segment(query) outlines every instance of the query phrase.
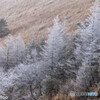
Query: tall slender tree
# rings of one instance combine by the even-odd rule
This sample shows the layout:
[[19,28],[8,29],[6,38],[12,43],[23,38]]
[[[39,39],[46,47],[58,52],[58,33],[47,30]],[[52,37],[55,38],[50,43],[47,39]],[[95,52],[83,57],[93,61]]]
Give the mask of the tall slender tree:
[[23,63],[25,52],[25,45],[23,40],[19,34],[16,39],[15,48],[15,52],[16,64]]
[[54,70],[55,64],[57,64],[59,60],[63,57],[65,50],[66,45],[65,40],[65,36],[66,38],[65,33],[67,33],[67,31],[65,27],[60,25],[59,19],[57,16],[55,20],[54,18],[54,23],[53,28],[52,28],[50,33],[48,37],[48,40],[46,41],[46,45],[44,46],[42,55],[43,55],[44,62],[48,63],[47,64],[46,66],[49,67],[45,69],[50,69],[52,72]]

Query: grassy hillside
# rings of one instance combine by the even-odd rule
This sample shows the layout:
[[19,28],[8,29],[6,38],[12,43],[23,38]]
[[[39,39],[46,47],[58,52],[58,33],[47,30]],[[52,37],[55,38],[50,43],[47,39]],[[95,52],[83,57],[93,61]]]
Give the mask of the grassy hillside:
[[73,30],[74,32],[76,28],[75,26],[76,22],[79,22],[85,19],[89,13],[88,14],[88,9],[95,0],[38,0],[4,0],[0,0],[0,18],[5,18],[8,23],[8,26],[11,31],[11,33],[15,35],[21,33],[21,34],[25,41],[30,41],[32,37],[33,34],[36,34],[38,39],[42,35],[43,35],[47,36],[48,30],[48,26],[49,28],[52,24],[52,20],[58,15],[61,19],[65,19],[69,22],[68,23],[70,29],[69,29],[73,34]]

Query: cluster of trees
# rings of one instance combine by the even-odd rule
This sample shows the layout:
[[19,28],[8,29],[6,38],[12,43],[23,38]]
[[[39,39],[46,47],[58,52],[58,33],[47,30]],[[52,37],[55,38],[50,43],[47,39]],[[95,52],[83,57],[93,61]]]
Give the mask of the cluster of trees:
[[96,1],[90,11],[91,11],[92,15],[88,18],[89,19],[85,21],[90,24],[85,28],[84,28],[80,31],[81,35],[80,33],[80,38],[76,40],[78,41],[77,46],[75,53],[76,53],[78,59],[80,59],[81,63],[79,67],[78,73],[77,76],[77,84],[78,88],[80,86],[81,89],[87,91],[85,90],[89,91],[89,88],[94,86],[99,83],[100,79],[100,29],[99,31],[100,23],[100,12],[99,1],[97,0]]
[[[99,1],[97,0],[96,1],[91,9],[91,16],[83,23],[77,23],[78,29],[77,33],[72,36],[68,32],[66,27],[60,23],[58,16],[54,19],[54,23],[52,29],[50,29],[50,33],[47,40],[43,39],[41,39],[38,43],[34,40],[31,41],[29,45],[25,45],[23,40],[19,34],[16,38],[11,35],[8,36],[8,38],[3,45],[1,43],[0,46],[0,94],[8,96],[8,100],[37,100],[41,97],[42,99],[42,96],[48,96],[49,98],[55,95],[62,90],[62,86],[65,85],[66,89],[66,94],[73,88],[71,87],[75,87],[75,90],[88,91],[93,87],[100,83],[100,33],[99,29],[100,23],[100,14]],[[65,83],[69,82],[70,86]],[[75,83],[74,81],[75,78]]]
[[[67,44],[66,37],[67,29],[61,25],[60,24],[59,18],[58,17],[54,20],[54,24],[52,29],[51,30],[47,40],[43,39],[38,43],[35,42],[37,41],[32,40],[30,44],[27,46],[25,46],[24,42],[20,35],[15,38],[14,36],[10,35],[8,37],[3,46],[1,43],[0,50],[1,55],[0,58],[0,62],[2,75],[0,79],[1,80],[0,85],[4,88],[0,88],[2,92],[0,93],[3,93],[8,96],[10,100],[28,99],[37,100],[41,96],[47,95],[50,97],[55,94],[58,93],[61,83],[62,85],[65,81],[67,77],[67,70],[65,64],[63,64],[64,60],[65,60],[66,50],[66,42]],[[22,92],[23,94],[19,93]],[[24,93],[25,90],[26,93]]]

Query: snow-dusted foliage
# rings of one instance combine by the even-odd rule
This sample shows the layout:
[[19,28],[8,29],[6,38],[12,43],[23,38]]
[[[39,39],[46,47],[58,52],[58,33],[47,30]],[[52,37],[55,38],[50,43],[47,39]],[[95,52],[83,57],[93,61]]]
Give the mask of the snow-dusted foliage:
[[34,65],[24,65],[23,64],[19,65],[19,66],[15,68],[15,71],[18,75],[18,82],[17,80],[18,84],[21,84],[28,85],[32,84],[36,84],[36,82],[34,82],[38,79],[37,75],[38,77],[37,71],[37,67],[34,63]]
[[1,45],[0,48],[0,56],[1,54],[0,59],[0,94],[5,94],[8,90],[9,88],[14,86],[13,82],[14,80],[15,79],[16,79],[18,75],[16,74],[14,69],[11,68],[13,68],[20,63],[22,63],[22,58],[25,50],[25,46],[23,41],[21,37],[19,36],[16,38],[14,38],[11,34],[6,41],[5,39],[5,43],[4,45],[0,44]]
[[15,47],[15,54],[16,60],[16,64],[22,63],[24,58],[25,49],[25,45],[23,40],[19,34],[16,38]]
[[29,89],[31,97],[33,100],[37,100],[39,97],[40,96],[42,95],[42,91],[41,90],[42,86],[41,85],[41,81],[43,80],[43,76],[39,76],[39,70],[41,69],[38,69],[39,63],[33,63],[35,64],[28,65],[24,65],[22,64],[17,67],[14,69],[16,74],[17,74],[17,78],[15,78],[14,83],[16,86],[21,86],[19,85],[24,86],[25,86],[29,88],[30,90]]
[[38,56],[36,48],[32,49],[31,48],[31,52],[30,50],[26,55],[25,62],[27,64],[31,64],[37,62],[38,60],[37,56]]
[[100,9],[99,4],[100,4],[98,0],[95,1],[97,2],[95,2],[93,7],[92,8],[92,14],[87,21],[89,21],[89,26],[84,29],[81,30],[80,37],[78,40],[79,40],[77,44],[77,46],[75,52],[77,60],[78,61],[80,61],[79,59],[81,59],[81,66],[80,64],[79,66],[80,68],[78,72],[77,79],[78,77],[77,84],[82,88],[92,87],[92,85],[99,81],[100,81],[100,74],[98,74],[100,69],[100,33],[99,29],[100,23]]
[[0,48],[0,56],[1,54],[0,59],[0,63],[1,67],[2,67],[6,70],[10,68],[15,66],[17,64],[21,63],[23,59],[25,49],[25,45],[21,37],[19,36],[16,38],[15,38],[11,35],[10,34],[7,40],[5,40],[5,45],[0,44],[1,45]]
[[53,28],[52,28],[50,33],[48,37],[48,40],[46,41],[46,45],[44,46],[43,51],[42,53],[44,62],[48,63],[47,64],[46,66],[47,68],[45,69],[50,69],[52,72],[55,66],[58,62],[61,58],[62,59],[64,54],[66,45],[65,40],[65,36],[66,38],[65,33],[67,33],[66,28],[65,27],[60,25],[58,17],[54,20],[54,23]]
[[37,62],[41,60],[41,55],[42,47],[43,47],[45,43],[45,39],[41,38],[41,39],[38,40],[40,41],[33,40],[29,43],[30,44],[25,47],[28,49],[26,49],[24,62],[27,64],[31,64]]
[[[99,46],[100,36],[99,28],[100,24],[99,26],[100,20],[99,21],[100,15],[99,17],[100,13],[100,10],[98,0],[96,0],[96,3],[95,1],[94,5],[90,10],[92,14],[90,15],[88,19],[86,19],[85,23],[89,23],[89,24],[86,28],[85,25],[84,26],[83,24],[84,28],[81,28],[79,31],[79,36],[80,37],[76,38],[76,47],[75,52],[76,58],[79,63],[82,62],[83,64],[80,64],[80,66],[84,64],[85,65],[86,65],[86,64],[91,66],[92,61],[90,60],[94,60],[95,55],[96,57],[100,55],[99,52],[95,52],[97,48],[98,51],[100,44]],[[99,60],[98,58],[98,60],[97,63]]]
[[[78,69],[81,62],[80,59],[81,61],[80,56],[82,55],[78,54],[80,55],[77,55],[75,52],[77,48],[76,45],[77,47],[77,41],[78,43],[77,39],[81,40],[79,39],[80,35],[78,34],[74,34],[76,35],[71,36],[67,43],[67,47],[65,48],[67,48],[66,53],[66,57],[64,62],[62,63],[66,63],[64,64],[68,67],[66,68],[70,70],[68,70],[70,74],[73,74],[71,75],[72,77],[76,75],[74,74],[76,74]],[[79,46],[79,43],[78,44]],[[78,60],[77,58],[78,57]]]
[[[58,66],[56,65],[60,60],[64,59],[66,47],[66,41],[65,43],[66,34],[65,36],[66,32],[67,32],[65,27],[60,25],[59,20],[57,17],[54,21],[54,23],[53,28],[52,28],[48,37],[48,39],[45,43],[44,41],[41,43],[37,45],[35,44],[31,44],[30,47],[26,49],[25,46],[25,45],[20,35],[17,35],[19,36],[15,38],[11,35],[9,35],[7,40],[6,40],[4,45],[1,44],[0,49],[0,55],[1,53],[0,59],[0,63],[1,67],[3,72],[1,73],[0,74],[2,74],[0,78],[0,80],[3,80],[0,83],[2,87],[0,87],[1,92],[2,90],[3,89],[7,89],[2,91],[6,92],[6,94],[14,98],[17,98],[12,96],[14,91],[17,91],[18,87],[23,86],[25,86],[29,88],[31,98],[34,100],[38,100],[35,98],[37,98],[42,95],[42,88],[41,84],[44,79],[48,77],[47,74],[51,75],[50,74],[54,69],[54,67]],[[11,95],[8,94],[6,90],[8,90],[13,89],[13,90],[11,93]],[[27,53],[25,58],[24,59],[24,54],[27,49]],[[6,71],[7,72],[3,71],[4,68]],[[17,94],[15,95],[18,95],[18,91]]]
[[79,39],[77,40],[79,40],[77,44],[77,49],[76,47],[75,53],[77,56],[78,61],[80,59],[82,59],[82,65],[89,65],[91,66],[93,62],[97,62],[97,64],[100,60],[100,51],[99,53],[100,47],[100,42],[99,44],[100,38],[100,34],[98,26],[100,26],[99,23],[100,20],[99,19],[100,15],[99,17],[100,13],[100,8],[98,7],[99,5],[98,1],[97,3],[98,0],[94,3],[93,9],[94,7],[92,14],[89,18],[88,20],[90,24],[89,25],[86,29],[81,30],[80,35],[81,35]]
[[12,69],[7,72],[4,72],[2,68],[0,70],[0,94],[5,95],[5,94],[8,90],[9,88],[14,86],[13,82],[15,78],[16,80],[17,77],[17,73],[16,75],[14,70],[12,70]]
[[0,56],[1,54],[0,61],[0,65],[6,69],[7,69],[13,66],[15,62],[14,52],[15,48],[14,50],[15,44],[13,36],[9,36],[7,40],[5,42],[5,46],[2,46],[1,44],[0,49],[2,52],[0,52],[1,53]]

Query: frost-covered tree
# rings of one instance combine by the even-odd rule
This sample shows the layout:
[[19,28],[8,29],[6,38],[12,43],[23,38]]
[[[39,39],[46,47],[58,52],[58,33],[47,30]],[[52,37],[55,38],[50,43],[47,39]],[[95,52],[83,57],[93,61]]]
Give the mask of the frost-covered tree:
[[31,64],[37,62],[35,61],[39,61],[43,58],[41,56],[42,48],[45,43],[45,39],[41,38],[43,39],[41,39],[38,41],[33,40],[26,46],[27,50],[26,48],[25,59],[25,63],[27,64]]
[[17,78],[17,73],[16,75],[14,70],[12,70],[12,69],[7,72],[4,72],[2,68],[0,68],[0,94],[7,96],[6,93],[7,92],[9,88],[14,86],[13,81],[13,80]]
[[16,64],[22,63],[24,59],[25,51],[25,45],[23,40],[19,34],[16,38],[15,48],[15,52]]
[[34,40],[32,40],[26,47],[25,55],[25,59],[24,60],[25,64],[32,64],[34,61],[35,63],[34,58],[36,57],[37,53],[36,48],[36,44]]
[[12,67],[13,67],[20,62],[21,63],[22,62],[23,54],[25,50],[25,46],[23,40],[18,36],[16,40],[11,34],[7,39],[6,41],[5,39],[5,45],[2,45],[1,43],[0,50],[0,56],[1,54],[0,59],[0,65],[6,70],[7,70]]
[[90,59],[91,60],[92,51],[92,47],[90,46],[92,39],[92,34],[93,34],[91,30],[90,28],[89,30],[89,26],[87,29],[81,30],[80,34],[76,39],[76,43],[75,44],[76,48],[74,52],[77,66],[78,66],[78,68],[83,65],[83,62],[89,64],[90,61],[91,63]]
[[58,62],[58,61],[62,59],[64,55],[66,45],[65,40],[66,37],[65,34],[67,32],[65,27],[60,25],[58,17],[54,20],[54,23],[53,28],[52,28],[50,33],[48,37],[48,40],[46,42],[45,46],[44,46],[42,54],[44,62],[46,62],[47,66],[46,64],[46,69],[52,70],[50,71],[52,72],[53,71],[55,66]]
[[92,8],[91,13],[93,14],[86,20],[89,22],[89,26],[84,29],[81,29],[80,34],[80,38],[77,39],[76,48],[75,52],[77,60],[78,61],[82,62],[82,65],[87,65],[91,66],[93,62],[99,62],[100,58],[100,54],[99,49],[100,51],[100,46],[99,42],[100,40],[99,27],[97,26],[100,26],[99,23],[100,25],[99,20],[100,22],[99,18],[100,12],[99,4],[98,0],[95,1],[97,2],[95,2],[93,7]]
[[[75,35],[71,36],[67,43],[66,57],[64,62],[65,64],[65,66],[67,66],[69,73],[70,71],[71,76],[75,76],[75,74],[76,74],[79,67],[80,62],[81,64],[80,60],[81,60],[80,57],[81,56],[78,52],[78,57],[79,59],[77,59],[77,55],[75,53],[77,46],[77,39],[81,38],[80,37],[80,35],[78,34],[73,34]],[[79,44],[79,43],[78,42],[78,44]]]
[[4,67],[5,71],[6,70],[13,66],[15,62],[14,57],[14,50],[15,44],[13,36],[9,36],[7,40],[5,41],[5,45],[4,47],[1,43],[0,49],[1,53],[0,51],[1,54],[0,59],[1,66]]
[[30,64],[34,63],[38,61],[38,56],[36,48],[32,49],[31,50],[31,51],[26,52],[25,62],[26,64]]
[[32,100],[37,100],[39,96],[43,95],[42,94],[41,87],[42,89],[41,84],[41,77],[43,76],[39,76],[38,69],[37,71],[38,67],[37,69],[38,64],[36,63],[37,64],[32,65],[34,64],[30,65],[24,65],[22,64],[15,68],[15,72],[18,76],[16,80],[15,78],[15,82],[14,82],[16,86],[21,85],[23,85],[29,87],[29,89]]
[[[90,16],[88,22],[89,20],[89,26],[82,30],[81,31],[81,35],[79,39],[78,38],[79,42],[77,44],[76,50],[75,52],[77,60],[78,60],[81,62],[80,66],[79,66],[80,68],[78,72],[78,77],[77,84],[80,84],[82,89],[83,86],[84,89],[90,86],[91,86],[97,82],[100,81],[100,75],[98,74],[100,69],[100,33],[99,29],[100,23],[100,11],[99,4],[100,4],[98,0],[95,1],[94,6],[93,5],[91,12],[92,10],[92,15]],[[82,59],[80,60],[78,59]],[[92,80],[92,84],[91,82]],[[84,87],[85,86],[87,87]]]

